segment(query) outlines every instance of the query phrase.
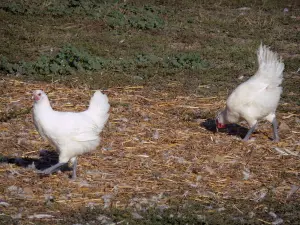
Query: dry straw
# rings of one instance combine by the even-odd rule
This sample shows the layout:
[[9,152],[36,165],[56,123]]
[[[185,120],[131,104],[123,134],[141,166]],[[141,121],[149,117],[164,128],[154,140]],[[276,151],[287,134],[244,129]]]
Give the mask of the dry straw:
[[[78,179],[72,182],[68,177],[68,171],[47,177],[40,177],[32,165],[26,168],[14,164],[0,163],[0,198],[11,204],[3,209],[5,213],[12,214],[21,204],[30,214],[35,212],[34,206],[42,205],[48,199],[44,196],[52,196],[57,203],[67,208],[78,207],[88,204],[105,206],[126,207],[139,199],[139,203],[147,198],[148,204],[168,204],[171,200],[188,199],[206,203],[213,201],[222,204],[228,199],[244,199],[256,202],[261,201],[268,193],[272,193],[272,197],[279,202],[284,202],[299,198],[299,175],[300,129],[298,109],[289,113],[278,113],[278,119],[289,128],[280,131],[281,142],[273,143],[270,139],[272,133],[268,123],[260,123],[258,132],[253,135],[254,139],[244,144],[238,136],[224,133],[216,133],[205,128],[201,123],[213,118],[217,111],[225,105],[225,100],[218,97],[205,97],[194,95],[175,95],[171,92],[155,91],[145,87],[132,87],[112,88],[104,91],[109,97],[111,105],[109,122],[101,134],[102,142],[96,151],[79,157]],[[47,141],[43,141],[34,128],[30,111],[32,105],[31,94],[34,89],[43,89],[48,95],[53,107],[57,110],[66,111],[80,111],[86,109],[92,92],[84,89],[71,89],[58,84],[32,83],[9,79],[2,79],[1,84],[0,109],[2,123],[0,125],[0,150],[2,157],[38,159],[41,149],[54,150]],[[17,190],[11,187],[22,188]]]

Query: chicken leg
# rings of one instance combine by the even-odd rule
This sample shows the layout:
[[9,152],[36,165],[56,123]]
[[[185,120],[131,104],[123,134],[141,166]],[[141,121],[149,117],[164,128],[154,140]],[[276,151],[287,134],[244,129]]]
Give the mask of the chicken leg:
[[77,161],[77,157],[72,158],[71,160],[73,164],[72,179],[75,180],[77,176],[76,175]]
[[65,163],[58,163],[44,170],[40,171],[38,171],[38,173],[46,175],[51,174],[54,172],[58,171],[62,166],[67,165],[67,163],[63,162]]
[[248,141],[251,135],[254,131],[257,125],[257,123],[255,123],[248,131],[245,137],[244,137],[243,141]]
[[276,118],[277,117],[275,117],[272,122],[273,128],[273,141],[278,142],[279,141],[278,128],[278,124]]

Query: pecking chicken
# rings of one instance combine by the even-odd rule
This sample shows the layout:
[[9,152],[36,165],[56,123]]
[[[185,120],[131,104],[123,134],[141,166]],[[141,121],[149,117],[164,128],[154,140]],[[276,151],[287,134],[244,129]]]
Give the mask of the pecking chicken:
[[257,52],[259,67],[255,75],[237,87],[230,95],[227,100],[226,108],[217,116],[216,121],[217,128],[225,128],[227,123],[236,123],[242,120],[246,120],[250,127],[250,128],[243,140],[245,141],[249,140],[250,136],[255,129],[259,120],[266,120],[272,123],[273,127],[273,137],[274,141],[279,141],[278,130],[278,126],[275,113],[279,102],[282,91],[281,85],[283,77],[284,64],[280,58],[279,60],[277,53],[272,52],[269,48],[261,44]]
[[98,91],[97,90],[91,99],[89,107],[86,111],[80,112],[61,112],[53,110],[46,94],[40,90],[35,90],[33,94],[34,103],[33,108],[33,116],[34,124],[39,133],[44,139],[48,139],[50,143],[54,145],[59,152],[59,163],[39,172],[43,174],[50,174],[58,170],[63,166],[68,164],[69,160],[73,165],[72,179],[76,179],[77,156],[86,152],[92,151],[99,145],[100,141],[99,133],[101,132],[109,116],[108,112],[110,107],[107,96]]

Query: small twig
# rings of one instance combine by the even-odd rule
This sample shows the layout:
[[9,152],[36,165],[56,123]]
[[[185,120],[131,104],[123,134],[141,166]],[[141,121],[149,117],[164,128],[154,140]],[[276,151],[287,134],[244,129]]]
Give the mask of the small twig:
[[234,203],[233,206],[235,209],[238,209],[236,210],[242,214],[244,214],[243,211],[241,211]]
[[260,219],[256,219],[266,224],[273,224],[271,222],[267,222],[267,221]]

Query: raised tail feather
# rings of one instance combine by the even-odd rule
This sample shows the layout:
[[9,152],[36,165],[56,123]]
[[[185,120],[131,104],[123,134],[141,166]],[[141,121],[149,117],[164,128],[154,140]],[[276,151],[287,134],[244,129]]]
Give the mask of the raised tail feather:
[[96,91],[90,101],[90,103],[89,107],[87,111],[88,113],[96,123],[100,131],[102,130],[109,116],[109,110],[110,106],[108,101],[108,97],[104,94],[103,95],[100,91]]
[[282,82],[283,76],[284,64],[281,59],[282,58],[279,58],[277,53],[273,52],[266,46],[261,44],[257,52],[258,61],[259,65],[259,68],[256,74],[256,75],[264,78],[269,80],[269,82],[277,86],[279,86]]

